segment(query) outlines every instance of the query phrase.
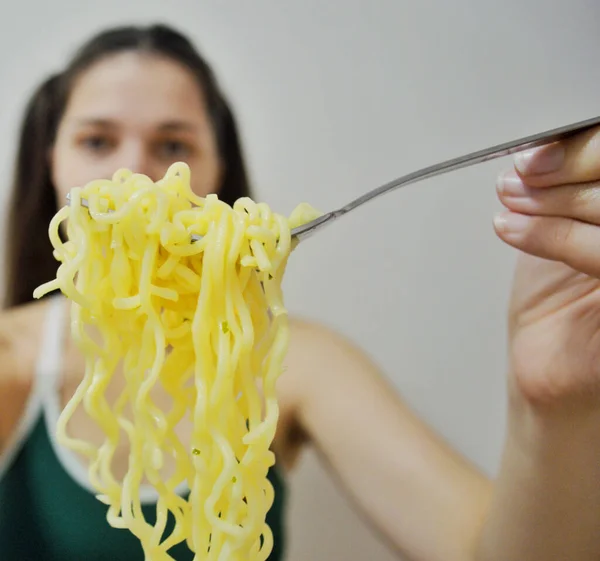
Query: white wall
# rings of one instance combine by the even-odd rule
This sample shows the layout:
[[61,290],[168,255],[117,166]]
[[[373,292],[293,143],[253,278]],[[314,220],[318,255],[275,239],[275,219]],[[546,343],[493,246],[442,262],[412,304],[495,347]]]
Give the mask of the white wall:
[[[286,213],[299,201],[309,201],[325,211],[401,173],[490,144],[600,113],[600,4],[595,0],[452,0],[365,0],[143,1],[103,0],[99,2],[22,0],[0,10],[0,167],[7,185],[18,117],[26,92],[88,34],[108,24],[161,19],[181,26],[198,41],[215,65],[238,109],[260,198]],[[505,352],[504,315],[514,255],[493,236],[490,219],[497,206],[493,187],[497,172],[510,162],[491,163],[407,188],[352,215],[301,248],[291,261],[287,283],[287,300],[292,311],[327,322],[360,343],[381,365],[406,398],[459,449],[492,474],[500,453],[503,429]],[[393,558],[362,525],[311,455],[307,457],[293,483],[291,561],[384,560]]]

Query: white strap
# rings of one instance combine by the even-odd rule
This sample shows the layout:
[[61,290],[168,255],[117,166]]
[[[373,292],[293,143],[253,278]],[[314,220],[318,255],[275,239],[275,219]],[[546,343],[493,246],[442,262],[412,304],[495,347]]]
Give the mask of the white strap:
[[65,322],[69,307],[69,303],[63,296],[56,296],[51,299],[43,328],[42,339],[42,343],[36,367],[36,378],[41,379],[41,383],[49,390],[56,390],[60,385],[62,376],[64,343],[65,331]]

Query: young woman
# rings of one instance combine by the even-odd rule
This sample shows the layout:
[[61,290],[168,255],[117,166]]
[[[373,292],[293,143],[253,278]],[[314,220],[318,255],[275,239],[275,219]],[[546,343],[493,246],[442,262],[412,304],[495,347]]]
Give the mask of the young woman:
[[[277,492],[268,520],[276,539],[271,561],[282,559],[285,543],[285,481],[304,445],[313,444],[372,524],[408,559],[431,561],[546,561],[551,558],[576,561],[600,556],[600,369],[596,365],[599,339],[600,205],[591,181],[600,178],[600,133],[520,157],[517,172],[508,173],[499,183],[500,198],[511,211],[496,220],[498,234],[504,241],[545,261],[526,256],[520,265],[511,312],[510,420],[503,464],[496,487],[451,449],[405,406],[368,358],[341,337],[321,326],[293,320],[287,372],[278,385],[281,416],[274,447],[278,466],[268,474]],[[158,179],[173,161],[185,161],[191,167],[194,191],[201,196],[214,192],[229,203],[250,192],[233,114],[209,66],[184,36],[164,26],[118,28],[99,34],[82,47],[65,70],[46,79],[27,106],[20,139],[10,212],[6,310],[0,316],[0,556],[4,561],[43,559],[47,561],[144,559],[140,544],[129,532],[113,529],[105,521],[105,506],[94,498],[81,460],[55,444],[53,433],[57,415],[81,380],[84,365],[68,336],[66,302],[59,296],[32,303],[33,288],[54,277],[56,266],[47,234],[47,225],[71,187],[108,176],[122,166]],[[75,436],[100,438],[94,425],[81,413],[69,427]],[[193,555],[182,543],[170,552],[176,560],[192,559]],[[126,469],[127,449],[117,451],[115,470]],[[152,497],[148,497],[145,512],[152,519]]]

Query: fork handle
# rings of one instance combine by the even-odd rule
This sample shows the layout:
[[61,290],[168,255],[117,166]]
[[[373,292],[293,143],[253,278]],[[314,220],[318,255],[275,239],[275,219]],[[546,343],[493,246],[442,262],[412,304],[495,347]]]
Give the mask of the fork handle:
[[433,165],[426,167],[393,180],[360,196],[337,210],[328,213],[304,225],[294,229],[291,234],[300,240],[307,237],[339,217],[372,200],[406,185],[456,170],[499,158],[508,155],[555,142],[564,139],[600,124],[600,115],[593,118],[532,135],[477,151]]

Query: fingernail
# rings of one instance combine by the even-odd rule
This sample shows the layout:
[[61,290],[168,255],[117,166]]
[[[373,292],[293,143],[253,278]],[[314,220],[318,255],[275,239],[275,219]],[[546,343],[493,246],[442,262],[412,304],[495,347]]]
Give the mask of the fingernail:
[[527,229],[531,221],[531,217],[526,215],[509,212],[504,212],[494,216],[494,225],[498,231],[506,233],[517,233]]
[[562,167],[565,157],[565,150],[563,145],[559,143],[529,150],[515,155],[515,167],[522,175],[541,175],[557,171]]
[[515,197],[524,196],[527,194],[527,189],[520,177],[515,172],[511,171],[498,176],[496,186],[499,193],[506,196],[511,196]]

